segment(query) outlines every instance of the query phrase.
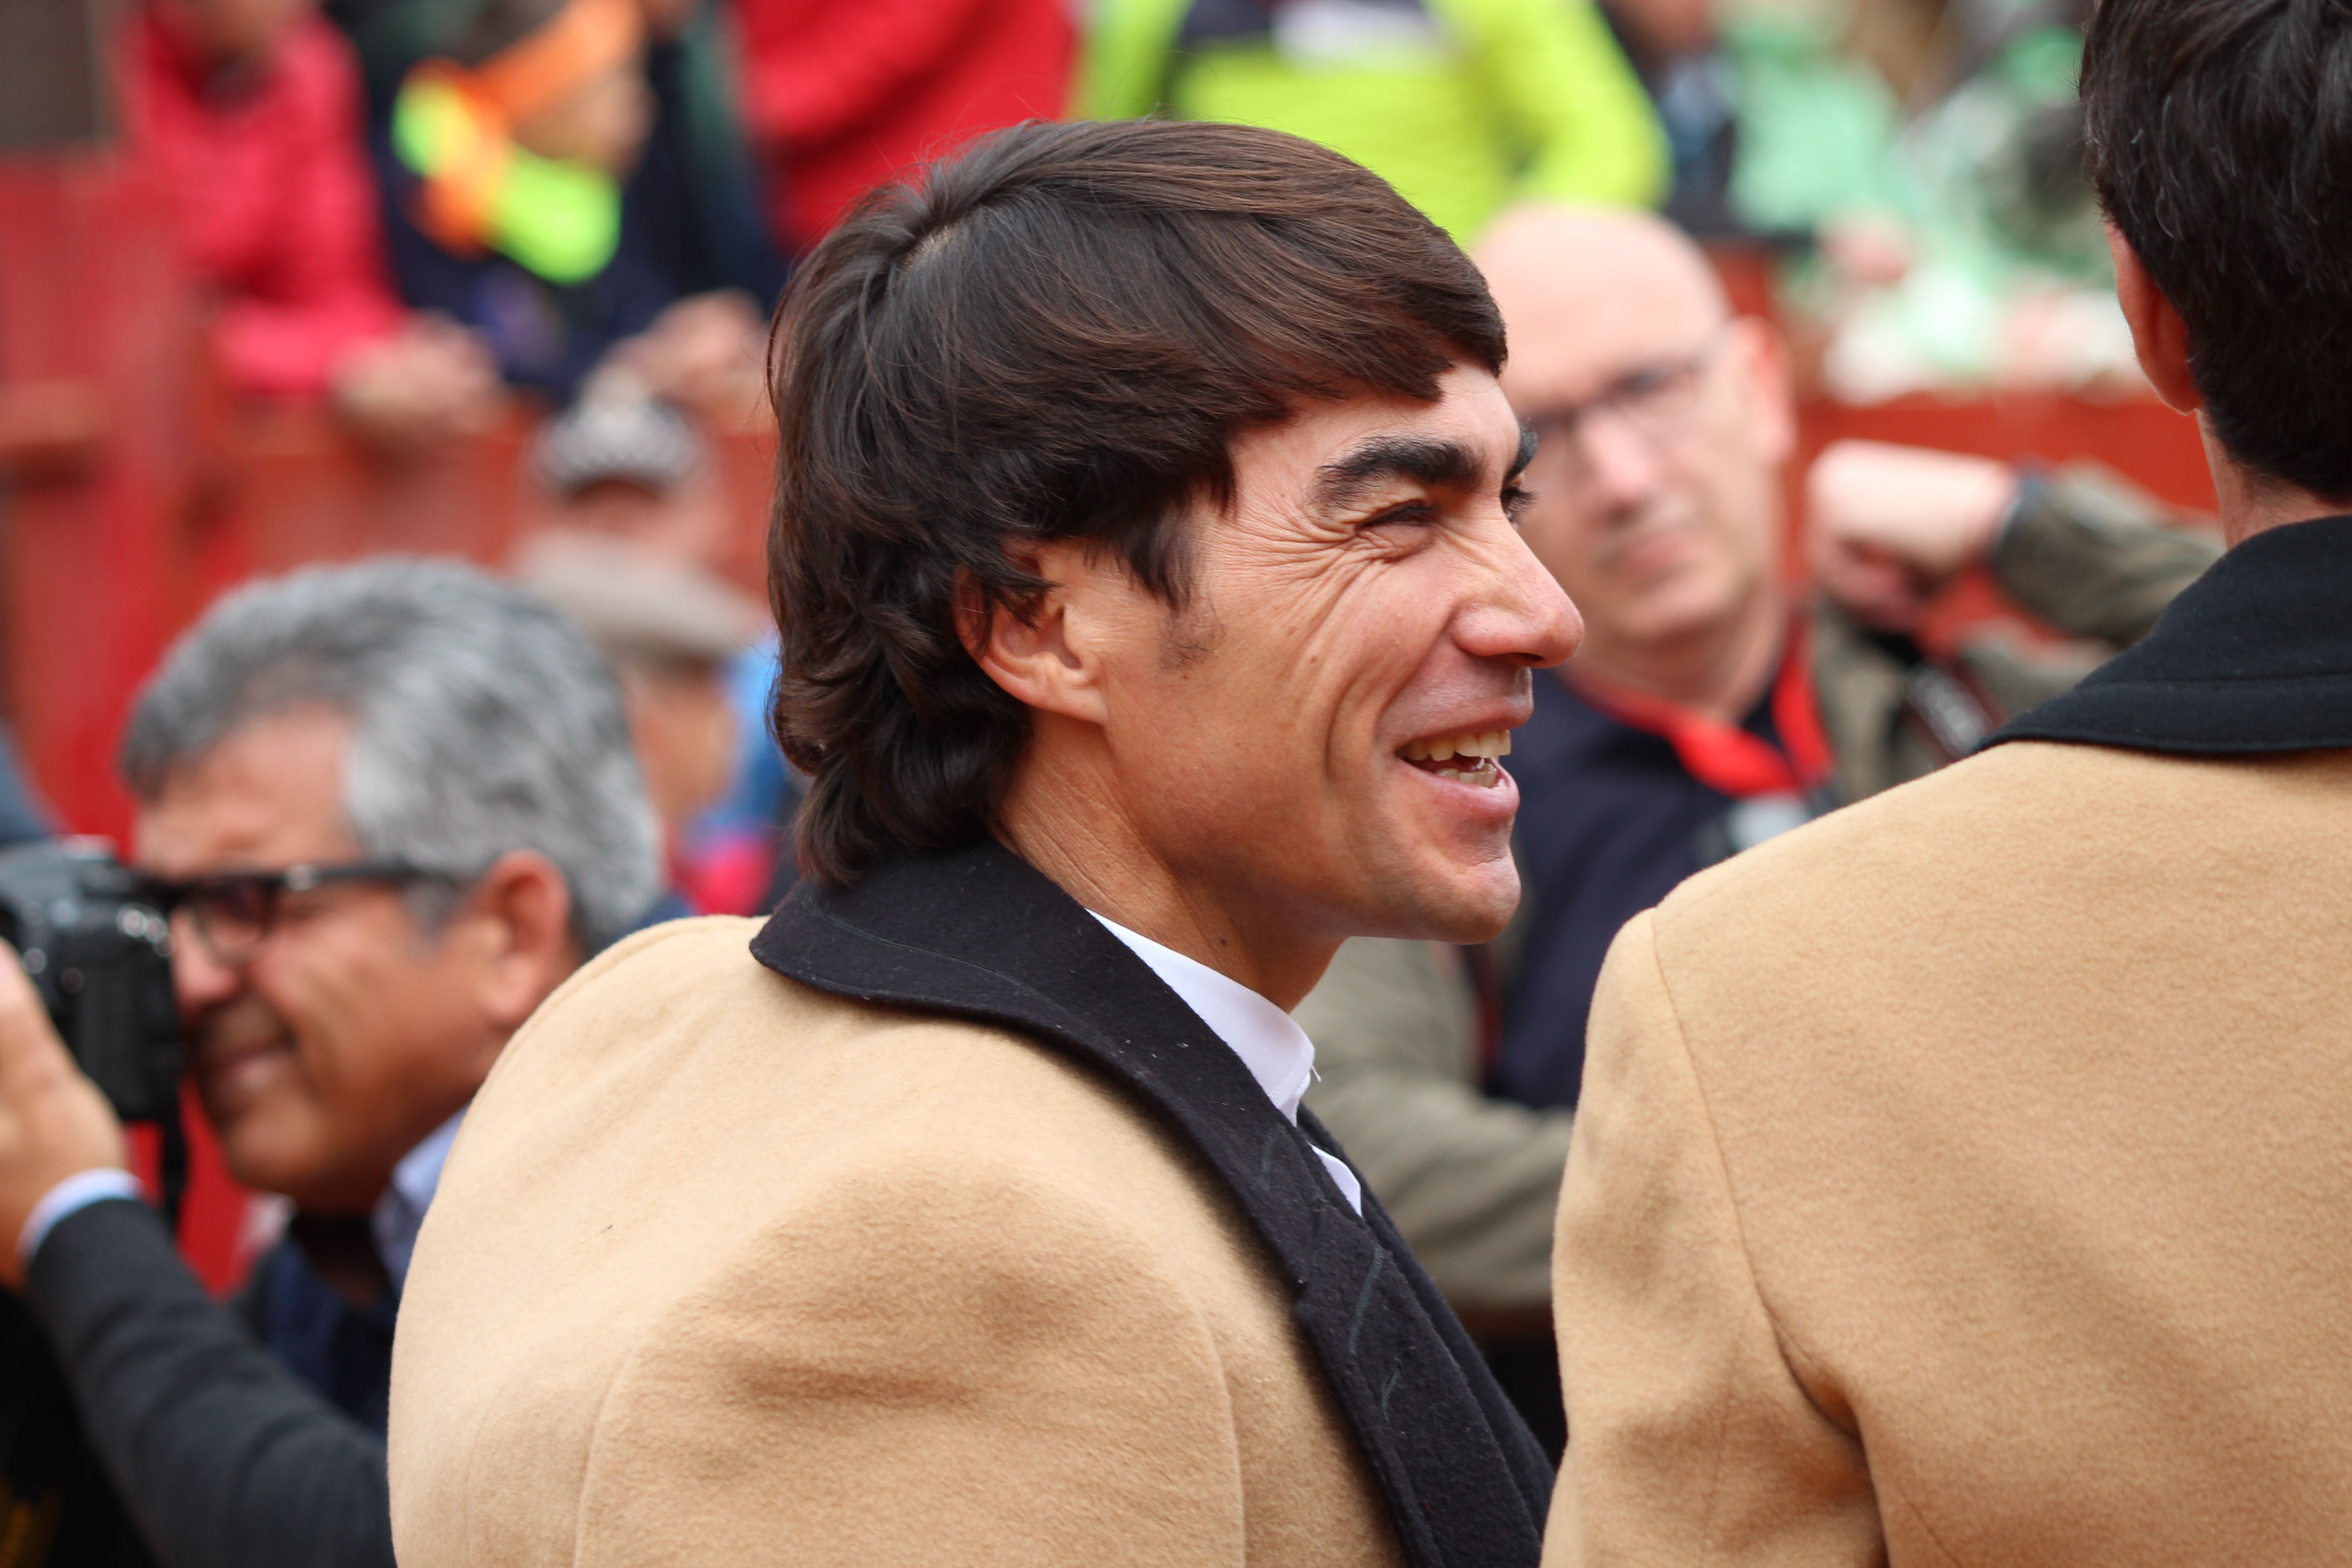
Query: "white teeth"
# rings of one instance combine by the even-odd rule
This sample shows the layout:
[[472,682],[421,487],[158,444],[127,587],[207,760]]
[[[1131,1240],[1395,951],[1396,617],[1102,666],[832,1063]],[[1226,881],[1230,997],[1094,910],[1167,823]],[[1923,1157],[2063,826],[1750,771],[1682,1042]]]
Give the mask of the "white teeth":
[[1509,754],[1512,749],[1510,732],[1506,730],[1428,741],[1413,741],[1403,747],[1401,754],[1408,761],[1447,761],[1456,758],[1495,759]]

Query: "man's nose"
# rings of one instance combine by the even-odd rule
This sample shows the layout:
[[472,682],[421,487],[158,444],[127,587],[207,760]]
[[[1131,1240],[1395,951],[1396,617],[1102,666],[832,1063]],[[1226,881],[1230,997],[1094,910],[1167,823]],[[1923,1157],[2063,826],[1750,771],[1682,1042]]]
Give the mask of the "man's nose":
[[173,982],[179,1012],[184,1024],[190,1024],[236,994],[244,985],[243,971],[218,962],[184,918],[174,922],[173,962]]
[[1665,475],[1655,442],[1622,413],[1606,408],[1595,410],[1580,422],[1575,433],[1582,481],[1604,510],[1612,513],[1637,508],[1658,489]]
[[1522,667],[1547,668],[1571,658],[1585,635],[1580,611],[1515,529],[1504,529],[1493,584],[1477,611],[1464,618],[1456,632],[1463,649],[1477,658],[1501,660]]

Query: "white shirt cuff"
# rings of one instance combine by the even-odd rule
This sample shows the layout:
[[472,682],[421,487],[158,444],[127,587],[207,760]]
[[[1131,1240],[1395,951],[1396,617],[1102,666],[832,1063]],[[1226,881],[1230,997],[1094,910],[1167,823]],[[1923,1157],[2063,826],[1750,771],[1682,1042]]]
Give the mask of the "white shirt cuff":
[[20,1267],[28,1269],[37,1252],[51,1230],[66,1217],[98,1202],[119,1198],[143,1199],[143,1188],[136,1176],[120,1168],[94,1168],[68,1176],[53,1186],[33,1208],[17,1237],[16,1250]]

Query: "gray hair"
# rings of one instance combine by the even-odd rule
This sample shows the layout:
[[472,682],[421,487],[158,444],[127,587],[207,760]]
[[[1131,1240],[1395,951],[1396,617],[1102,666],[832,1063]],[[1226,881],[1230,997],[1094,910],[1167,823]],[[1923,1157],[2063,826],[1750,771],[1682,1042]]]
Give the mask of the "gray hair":
[[662,890],[658,827],[633,749],[623,701],[608,666],[586,636],[548,605],[477,569],[451,561],[383,557],[353,565],[310,568],[244,587],[219,602],[175,647],[140,696],[120,752],[120,772],[140,799],[155,799],[175,768],[201,757],[241,724],[299,704],[324,703],[350,716],[354,731],[341,790],[348,826],[369,857],[401,860],[449,882],[412,889],[412,907],[426,930],[437,930],[468,886],[505,852],[533,849],[555,863],[571,889],[573,934],[590,953],[628,931]]

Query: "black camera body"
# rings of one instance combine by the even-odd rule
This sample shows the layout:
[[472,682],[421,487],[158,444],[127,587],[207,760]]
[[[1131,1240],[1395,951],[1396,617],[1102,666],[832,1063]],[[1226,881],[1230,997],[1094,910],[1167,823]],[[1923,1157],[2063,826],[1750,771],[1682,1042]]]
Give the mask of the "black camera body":
[[[159,1124],[158,1174],[169,1219],[185,1183],[186,1144],[180,1116],[180,1051],[168,920],[142,893],[142,881],[118,862],[107,840],[81,838],[32,843],[0,851],[0,935],[15,946],[66,1047],[124,1121]],[[0,1489],[11,1516],[43,1519],[26,1541],[0,1540],[0,1563],[40,1568],[152,1568],[153,1562],[84,1435],[75,1399],[44,1329],[16,1295],[0,1291]]]
[[0,935],[16,948],[68,1052],[126,1121],[178,1122],[181,1054],[168,919],[140,897],[141,881],[116,859],[106,839],[72,838],[24,845],[0,852]]

